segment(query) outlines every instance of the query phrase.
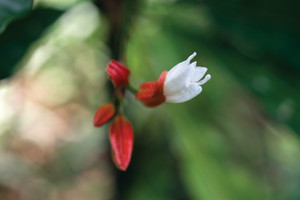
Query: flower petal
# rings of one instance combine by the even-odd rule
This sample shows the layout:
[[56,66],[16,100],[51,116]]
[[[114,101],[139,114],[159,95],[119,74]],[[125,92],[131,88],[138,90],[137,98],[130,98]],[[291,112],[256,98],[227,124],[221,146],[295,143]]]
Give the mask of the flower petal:
[[152,98],[155,92],[156,88],[156,82],[154,81],[150,82],[146,82],[141,84],[139,89],[136,95],[136,98],[142,101],[145,100]]
[[128,78],[130,74],[130,70],[126,67],[120,63],[114,60],[112,60],[109,64],[107,68],[106,69],[107,73],[109,74],[112,81],[116,89],[117,89],[123,86],[127,86],[129,83],[129,82]]
[[200,80],[198,83],[199,85],[203,85],[204,84],[211,79],[211,75],[209,74],[207,74],[204,79]]
[[136,99],[137,99],[143,102],[144,105],[150,107],[154,107],[159,105],[164,102],[165,102],[164,87],[165,80],[168,72],[166,71],[164,71],[160,76],[157,81],[149,82],[142,83],[136,95]]
[[111,119],[114,116],[115,112],[115,107],[113,103],[108,103],[100,106],[97,110],[95,114],[93,124],[94,122],[94,126],[101,126]]
[[189,62],[185,61],[184,61],[174,66],[170,71],[169,69],[168,74],[166,80],[166,81],[170,82],[174,80],[182,80],[183,82],[188,78],[189,70],[192,68],[189,68]]
[[187,77],[183,75],[182,76],[182,72],[184,72],[189,68],[190,62],[196,55],[196,52],[193,53],[193,54],[188,57],[185,61],[179,63],[170,69],[168,73],[169,78],[167,79],[177,79],[178,75],[179,76]]
[[193,98],[198,95],[202,91],[202,87],[197,84],[198,83],[191,83],[193,84],[189,84],[185,89],[181,90],[174,94],[169,96],[166,95],[166,102],[171,103],[179,103],[187,101]]
[[110,126],[110,141],[112,149],[113,159],[116,166],[118,168],[124,172],[127,168],[130,162],[133,148],[133,129],[129,121],[122,115],[118,115],[114,120]]
[[170,96],[179,92],[185,88],[187,83],[190,72],[192,69],[193,68],[185,67],[180,68],[183,70],[179,71],[178,70],[178,74],[173,73],[173,76],[168,74],[171,72],[168,72],[164,86],[164,92],[165,96]]
[[191,76],[194,76],[193,73],[196,67],[196,62],[194,62],[190,64],[190,62],[196,55],[195,51],[193,54],[189,56],[186,60],[178,64],[171,69],[168,73],[166,79],[164,88],[164,92],[166,96],[171,96],[179,92],[184,89],[189,82],[188,82]]
[[207,71],[207,68],[203,67],[195,67],[193,71],[192,71],[190,76],[189,81],[193,82],[197,82],[198,81],[204,76]]

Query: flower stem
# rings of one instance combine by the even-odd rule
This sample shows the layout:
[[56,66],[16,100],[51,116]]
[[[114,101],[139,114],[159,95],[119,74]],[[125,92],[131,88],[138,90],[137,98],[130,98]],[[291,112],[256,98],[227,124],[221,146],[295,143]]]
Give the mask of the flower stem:
[[129,91],[135,95],[136,95],[136,94],[138,90],[131,85],[128,85],[127,88]]

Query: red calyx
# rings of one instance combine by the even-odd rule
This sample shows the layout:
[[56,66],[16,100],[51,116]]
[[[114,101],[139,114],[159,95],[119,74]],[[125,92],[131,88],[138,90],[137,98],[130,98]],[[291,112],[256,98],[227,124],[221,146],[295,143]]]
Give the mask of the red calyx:
[[130,123],[123,115],[119,114],[114,120],[110,126],[109,132],[110,134],[110,141],[112,148],[112,152],[113,160],[117,168],[118,168],[124,172],[127,168],[130,162],[133,148],[133,129]]
[[129,83],[128,76],[129,78],[130,71],[127,67],[118,62],[114,60],[112,60],[109,64],[106,70],[110,77],[116,89],[118,89],[122,87],[127,86]]
[[142,83],[136,95],[136,99],[137,99],[143,102],[144,105],[150,107],[154,107],[159,105],[164,102],[165,102],[166,98],[163,93],[165,79],[168,71],[163,71],[161,75],[159,77],[157,81],[148,82]]
[[108,103],[100,106],[96,112],[94,118],[94,126],[101,126],[110,120],[114,115],[116,111],[115,112],[115,107],[113,103]]

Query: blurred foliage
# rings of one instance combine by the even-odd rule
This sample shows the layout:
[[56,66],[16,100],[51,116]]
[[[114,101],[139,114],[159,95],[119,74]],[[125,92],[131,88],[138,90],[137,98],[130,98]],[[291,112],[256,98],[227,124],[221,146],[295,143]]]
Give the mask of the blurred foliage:
[[[199,1],[193,0],[139,0],[134,1],[100,0],[92,2],[87,0],[36,0],[33,12],[9,24],[0,37],[0,67],[1,71],[0,94],[0,199],[40,200],[125,199],[135,200],[166,199],[245,200],[249,199],[296,200],[300,199],[300,162],[297,158],[300,154],[300,108],[299,57],[300,47],[297,2],[270,1],[222,0]],[[153,109],[146,108],[127,92],[124,113],[131,120],[135,133],[135,144],[131,164],[125,173],[116,170],[111,161],[107,126],[100,128],[92,128],[92,119],[97,106],[108,101],[112,91],[104,70],[110,58],[117,58],[131,69],[131,83],[137,87],[144,81],[155,80],[163,70],[167,70],[188,57],[193,51],[197,51],[196,62],[207,67],[213,79],[203,86],[203,93],[187,103],[163,105]],[[6,3],[20,2],[23,7],[30,5],[24,2],[0,0],[0,17]]]
[[12,66],[16,66],[16,65],[24,55],[32,43],[39,38],[40,38],[43,32],[50,25],[62,14],[62,11],[51,9],[36,9],[24,18],[14,22],[8,26],[6,31],[1,35],[0,40],[0,60],[2,60],[1,65],[1,72],[0,79],[6,78],[12,74],[14,70]]
[[[300,119],[299,112],[294,111],[299,110],[300,94],[299,74],[300,70],[300,60],[298,57],[300,50],[300,29],[298,20],[300,16],[297,10],[298,1],[292,1],[283,6],[282,1],[252,1],[250,2],[241,0],[225,2],[221,1],[208,1],[208,5],[217,25],[217,33],[213,36],[220,43],[227,46],[225,48],[219,47],[222,54],[228,54],[222,59],[232,65],[229,69],[237,76],[239,80],[257,94],[267,108],[278,121],[286,122],[299,133],[300,129],[299,123]],[[236,63],[232,61],[241,60],[242,63]]]
[[26,12],[30,11],[30,10],[32,6],[33,0],[0,0],[0,33],[2,32],[6,24],[19,16],[20,16]]

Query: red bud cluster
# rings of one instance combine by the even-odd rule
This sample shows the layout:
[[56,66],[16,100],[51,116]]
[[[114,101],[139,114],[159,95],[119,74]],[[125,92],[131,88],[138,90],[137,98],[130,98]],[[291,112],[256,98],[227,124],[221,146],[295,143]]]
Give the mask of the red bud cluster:
[[116,90],[117,102],[112,102],[101,105],[96,112],[94,118],[94,126],[101,126],[106,123],[114,117],[116,113],[118,113],[110,125],[109,131],[110,143],[111,143],[113,160],[117,168],[123,171],[125,171],[130,163],[133,146],[133,129],[128,119],[127,119],[121,114],[120,103],[119,101],[122,101],[123,95],[120,96],[118,91],[123,91],[125,87],[129,84],[128,78],[130,73],[129,69],[120,63],[114,60],[109,63],[109,65],[106,70],[108,73],[113,83]]

